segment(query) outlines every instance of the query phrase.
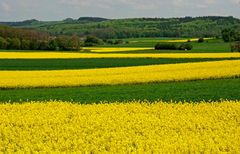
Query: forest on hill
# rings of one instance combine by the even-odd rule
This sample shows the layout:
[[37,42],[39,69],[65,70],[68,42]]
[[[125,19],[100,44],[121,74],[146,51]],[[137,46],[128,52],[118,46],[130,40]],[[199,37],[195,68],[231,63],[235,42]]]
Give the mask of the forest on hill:
[[60,21],[47,21],[49,22],[34,20],[36,19],[19,22],[0,22],[2,24],[22,28],[32,29],[47,32],[52,35],[76,35],[82,37],[92,35],[104,39],[132,38],[145,37],[220,37],[223,29],[229,28],[236,29],[240,29],[240,19],[235,18],[230,16],[229,17],[211,16],[207,16],[205,17],[195,17],[173,18],[140,18],[118,19],[109,19],[94,17],[81,17],[78,19],[67,18],[67,19]]

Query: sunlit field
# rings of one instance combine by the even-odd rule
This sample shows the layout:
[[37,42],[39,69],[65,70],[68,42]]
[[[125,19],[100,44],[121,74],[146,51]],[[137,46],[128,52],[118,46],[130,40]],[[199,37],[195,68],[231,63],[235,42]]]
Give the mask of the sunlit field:
[[[116,54],[112,53],[108,54],[86,53],[79,53],[59,52],[0,52],[0,59],[66,59],[95,58],[240,58],[240,54],[238,53],[160,53],[146,53],[136,54],[130,53]],[[120,51],[121,49],[122,48],[117,49]]]
[[[223,43],[220,39],[206,38],[204,43],[198,43],[198,38],[138,38],[134,39],[124,39],[129,43],[117,45],[102,45],[91,47],[83,47],[78,51],[62,51],[0,50],[0,153],[141,153],[238,153],[240,149],[240,131],[239,127],[240,115],[240,53],[230,53],[230,43]],[[190,43],[194,46],[192,51],[154,50],[154,46],[157,42],[172,43]]]
[[98,69],[84,70],[69,70],[47,71],[0,71],[0,88],[23,88],[46,87],[64,87],[79,86],[102,85],[131,84],[142,83],[161,82],[176,81],[199,80],[209,79],[230,78],[235,78],[240,76],[240,60],[225,60],[227,61],[205,62],[196,63],[178,64],[161,65],[143,66],[127,67],[109,68]]
[[152,103],[136,101],[130,102],[123,102],[105,103],[97,105],[85,105],[73,104],[69,102],[61,102],[52,101],[48,102],[34,102],[19,104],[9,104],[7,103],[0,105],[0,130],[1,134],[0,147],[0,151],[4,153],[13,153],[17,152],[22,153],[40,152],[41,153],[58,153],[62,152],[67,153],[75,152],[84,153],[163,153],[195,153],[196,151],[204,153],[236,153],[240,150],[239,141],[240,132],[239,130],[240,106],[238,101],[204,102],[199,102],[194,104],[190,102],[163,102],[159,101]]

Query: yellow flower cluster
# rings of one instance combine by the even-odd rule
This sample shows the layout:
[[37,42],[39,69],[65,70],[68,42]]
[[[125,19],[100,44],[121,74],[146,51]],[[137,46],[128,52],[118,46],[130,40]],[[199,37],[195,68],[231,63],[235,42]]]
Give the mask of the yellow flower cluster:
[[121,52],[130,51],[137,51],[146,50],[150,50],[154,48],[141,48],[137,47],[139,48],[129,47],[113,47],[115,48],[111,47],[86,47],[82,49],[86,50],[90,50],[92,52],[97,52],[102,53],[107,52],[105,53],[110,52],[119,52],[123,51]]
[[46,153],[58,153],[62,152],[67,153],[144,153],[238,153],[240,150],[240,128],[239,124],[240,118],[240,101],[231,101],[213,102],[209,103],[201,102],[197,104],[189,103],[167,103],[159,101],[154,103],[142,102],[137,101],[120,103],[91,105],[81,105],[62,102],[50,101],[52,102],[35,102],[20,104],[0,104],[0,152],[5,153],[33,153],[37,152]]
[[120,53],[122,54],[102,53],[103,54],[95,53],[80,53],[60,52],[0,52],[0,59],[64,59],[68,58],[72,59],[77,58],[240,58],[240,54],[238,53],[156,53],[130,54],[126,54]]
[[213,79],[221,78],[240,77],[240,60],[224,60],[226,61],[203,62],[190,63],[178,64],[156,65],[145,66],[125,67],[109,68],[78,70],[65,70],[43,71],[0,71],[0,88],[19,88],[42,87],[59,87],[78,86],[101,85],[129,84],[140,83],[159,82],[192,80]]

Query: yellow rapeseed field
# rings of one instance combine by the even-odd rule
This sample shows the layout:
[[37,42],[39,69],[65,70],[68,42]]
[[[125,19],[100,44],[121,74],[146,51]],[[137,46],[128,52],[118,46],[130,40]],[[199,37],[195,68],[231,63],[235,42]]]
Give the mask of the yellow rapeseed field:
[[[166,42],[172,43],[170,42],[175,43],[181,43],[188,42],[190,40],[191,42],[195,42],[199,40],[199,38],[194,38],[190,39],[187,39],[173,40],[167,40]],[[204,38],[204,40],[210,40],[214,38],[212,38]]]
[[154,48],[141,48],[137,47],[139,48],[127,47],[86,47],[82,49],[86,50],[90,50],[92,52],[102,53],[107,52],[105,53],[110,52],[118,52],[133,51],[137,51],[146,50],[150,50]]
[[[162,42],[177,43],[181,43],[188,42],[189,39],[191,42],[195,42],[198,41],[199,38],[182,39],[158,39],[154,38],[156,39],[148,39],[134,40],[129,42],[131,43],[146,42]],[[210,40],[215,38],[204,38],[204,40]]]
[[126,67],[108,68],[94,69],[78,70],[64,70],[42,71],[0,71],[0,88],[19,88],[42,87],[59,87],[78,86],[101,85],[129,84],[140,83],[158,82],[177,81],[193,80],[212,79],[223,78],[240,77],[240,60],[226,60],[224,61],[201,62],[178,64],[157,65],[143,66]]
[[0,59],[52,59],[81,58],[240,58],[240,53],[162,53],[158,54],[160,53],[132,54],[126,54],[120,53],[122,54],[102,53],[81,53],[61,52],[0,52]]
[[209,103],[201,102],[197,104],[187,103],[167,103],[159,101],[154,103],[142,102],[135,101],[131,102],[91,105],[84,105],[72,104],[68,102],[60,102],[52,101],[48,102],[35,102],[19,104],[0,104],[0,152],[5,153],[58,153],[62,152],[67,153],[165,153],[230,153],[235,154],[240,152],[240,101],[231,101],[213,102]]

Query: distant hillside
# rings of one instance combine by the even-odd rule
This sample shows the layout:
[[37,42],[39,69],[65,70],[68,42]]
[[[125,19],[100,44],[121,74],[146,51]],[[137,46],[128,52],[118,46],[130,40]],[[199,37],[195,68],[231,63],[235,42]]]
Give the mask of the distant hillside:
[[15,27],[22,26],[26,26],[34,24],[32,23],[37,23],[38,25],[39,21],[35,19],[30,19],[32,20],[27,20],[19,22],[0,22],[0,24],[4,25],[13,26],[17,26]]
[[120,38],[143,37],[212,37],[221,36],[221,30],[227,28],[240,27],[240,19],[230,17],[206,16],[208,17],[199,17],[191,18],[193,17],[177,18],[143,18],[121,19],[109,19],[93,17],[82,17],[76,20],[71,18],[68,18],[62,21],[56,21],[46,22],[34,20],[29,20],[21,22],[10,22],[0,23],[12,26],[24,28],[29,28],[44,31],[54,35],[70,35],[75,34],[79,36],[93,35],[97,36],[101,38]]

